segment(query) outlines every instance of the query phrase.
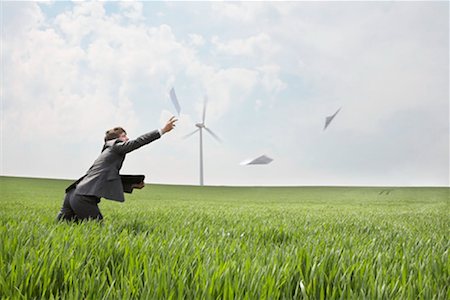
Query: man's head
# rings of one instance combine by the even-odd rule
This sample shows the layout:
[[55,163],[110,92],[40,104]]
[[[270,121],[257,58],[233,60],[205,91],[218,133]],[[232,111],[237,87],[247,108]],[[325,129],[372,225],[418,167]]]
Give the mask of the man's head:
[[129,140],[129,139],[125,130],[121,127],[116,127],[106,131],[104,140],[106,142],[110,140],[117,139],[119,139],[124,142]]

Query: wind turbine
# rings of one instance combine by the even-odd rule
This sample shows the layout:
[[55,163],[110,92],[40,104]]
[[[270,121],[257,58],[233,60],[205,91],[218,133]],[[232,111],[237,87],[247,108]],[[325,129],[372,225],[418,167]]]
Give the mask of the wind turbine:
[[194,125],[199,129],[197,129],[193,132],[185,136],[185,138],[186,138],[193,135],[198,132],[199,132],[200,149],[200,186],[204,186],[203,162],[203,129],[207,131],[210,135],[218,141],[221,142],[220,138],[211,130],[205,125],[205,119],[207,102],[207,98],[205,95],[204,102],[202,120],[201,124],[200,122]]

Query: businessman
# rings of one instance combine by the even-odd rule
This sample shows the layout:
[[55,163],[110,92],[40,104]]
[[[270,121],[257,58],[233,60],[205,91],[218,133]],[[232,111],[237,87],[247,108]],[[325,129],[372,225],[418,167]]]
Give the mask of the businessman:
[[144,187],[144,182],[128,183],[123,183],[119,173],[125,158],[126,154],[154,141],[173,129],[177,120],[175,117],[171,117],[162,129],[155,130],[148,133],[144,134],[133,140],[129,139],[125,130],[119,126],[106,131],[102,152],[89,169],[85,175],[73,183],[67,188],[62,207],[57,216],[57,220],[79,221],[92,219],[97,220],[102,220],[103,218],[98,206],[101,198],[122,202],[124,202],[124,192],[131,193],[134,188],[140,189]]

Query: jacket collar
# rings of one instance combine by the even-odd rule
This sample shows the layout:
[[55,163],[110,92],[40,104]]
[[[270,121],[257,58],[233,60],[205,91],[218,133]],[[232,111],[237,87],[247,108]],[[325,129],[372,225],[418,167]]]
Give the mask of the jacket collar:
[[101,153],[102,152],[106,149],[112,146],[116,143],[121,142],[119,139],[112,139],[114,140],[110,140],[106,142],[105,141],[105,145],[104,143]]

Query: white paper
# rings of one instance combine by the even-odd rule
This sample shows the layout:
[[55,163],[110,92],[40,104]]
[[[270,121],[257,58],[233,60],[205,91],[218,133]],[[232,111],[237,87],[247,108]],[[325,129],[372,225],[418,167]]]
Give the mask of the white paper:
[[333,115],[329,116],[326,117],[325,123],[324,130],[328,127],[331,122],[341,109],[340,107]]
[[270,163],[274,160],[273,159],[265,155],[263,155],[258,157],[254,159],[252,159],[246,160],[240,163],[242,165],[265,165]]

